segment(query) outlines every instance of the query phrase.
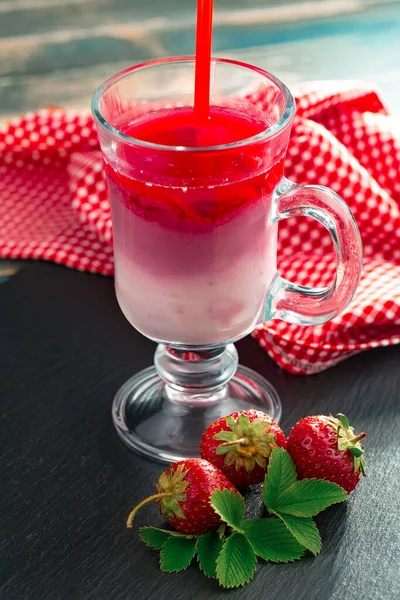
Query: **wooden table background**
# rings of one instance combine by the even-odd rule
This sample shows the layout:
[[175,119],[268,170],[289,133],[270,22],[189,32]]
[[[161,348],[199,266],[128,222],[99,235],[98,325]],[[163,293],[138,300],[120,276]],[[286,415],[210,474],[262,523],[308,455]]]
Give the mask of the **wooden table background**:
[[[97,85],[109,75],[132,64],[156,57],[193,53],[196,0],[46,0],[0,0],[0,120],[48,104],[88,109],[91,96]],[[214,54],[235,57],[261,66],[275,73],[290,85],[306,79],[359,78],[376,81],[384,91],[394,112],[400,114],[398,95],[400,88],[400,0],[290,0],[284,3],[277,0],[215,0]]]

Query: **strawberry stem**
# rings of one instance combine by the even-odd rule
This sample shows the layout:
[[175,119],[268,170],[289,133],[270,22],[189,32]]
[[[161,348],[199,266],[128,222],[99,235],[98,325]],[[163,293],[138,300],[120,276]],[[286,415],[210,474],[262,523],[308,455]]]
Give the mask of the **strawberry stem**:
[[134,507],[134,508],[130,513],[127,520],[126,524],[127,528],[132,528],[132,522],[138,510],[143,506],[149,502],[160,498],[170,496],[174,494],[171,492],[164,492],[162,493],[158,493],[153,495],[146,498]]
[[364,432],[358,435],[351,438],[350,439],[349,441],[352,443],[356,443],[367,436],[368,435]]
[[220,444],[220,446],[227,447],[239,445],[246,445],[248,441],[247,440],[246,438],[239,438],[239,439],[226,442]]

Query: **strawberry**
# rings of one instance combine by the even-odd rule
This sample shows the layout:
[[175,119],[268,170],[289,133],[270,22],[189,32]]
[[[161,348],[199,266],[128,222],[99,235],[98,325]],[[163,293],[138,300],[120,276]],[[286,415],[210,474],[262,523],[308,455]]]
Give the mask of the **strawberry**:
[[365,432],[355,436],[353,427],[350,427],[348,419],[343,414],[338,414],[338,418],[320,415],[303,418],[293,427],[288,438],[288,450],[296,466],[298,478],[316,478],[328,480],[340,485],[348,494],[355,488],[359,481],[361,474],[365,475],[363,454],[365,450],[359,441],[366,436]]
[[204,533],[215,528],[221,523],[221,519],[210,505],[210,496],[214,491],[227,489],[239,493],[229,480],[216,468],[206,460],[198,459],[187,459],[178,461],[170,465],[161,475],[156,485],[157,493],[147,498],[138,504],[129,515],[126,526],[130,528],[136,512],[145,504],[153,500],[157,501],[158,506],[161,513],[178,532],[196,535]]
[[265,413],[255,410],[246,410],[233,413],[229,416],[220,418],[207,428],[202,437],[200,451],[201,457],[209,461],[222,471],[229,480],[237,487],[244,488],[264,480],[271,452],[275,446],[286,448],[286,437],[275,421]]

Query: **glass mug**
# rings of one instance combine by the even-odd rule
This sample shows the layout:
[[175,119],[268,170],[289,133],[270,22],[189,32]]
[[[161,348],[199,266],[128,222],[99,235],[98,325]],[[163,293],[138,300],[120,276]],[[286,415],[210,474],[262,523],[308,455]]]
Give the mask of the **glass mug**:
[[[296,105],[288,88],[275,77],[259,68],[232,60],[213,59],[210,104],[211,121],[205,125],[193,121],[194,58],[172,58],[135,66],[108,79],[94,94],[92,105],[105,165],[112,210],[116,293],[119,305],[131,325],[157,343],[154,365],[133,376],[117,393],[111,410],[118,434],[129,447],[165,462],[198,455],[201,435],[210,422],[233,411],[252,408],[263,410],[279,421],[282,406],[274,389],[262,376],[239,365],[234,342],[249,334],[258,323],[275,318],[302,325],[319,325],[335,317],[348,305],[357,287],[362,263],[362,248],[359,232],[350,209],[336,193],[322,186],[298,185],[283,177],[283,165]],[[324,288],[303,287],[282,278],[276,268],[278,221],[293,216],[307,216],[324,225],[331,235],[336,254],[337,268],[333,284]]]

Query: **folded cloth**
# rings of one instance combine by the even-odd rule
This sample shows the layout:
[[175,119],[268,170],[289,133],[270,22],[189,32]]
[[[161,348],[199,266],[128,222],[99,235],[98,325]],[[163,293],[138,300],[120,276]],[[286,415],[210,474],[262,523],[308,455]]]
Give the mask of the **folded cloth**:
[[[281,367],[295,374],[313,373],[329,368],[341,360],[364,349],[400,343],[400,126],[388,113],[374,86],[358,82],[323,82],[301,85],[296,91],[297,111],[286,161],[285,175],[297,182],[327,185],[342,196],[350,206],[359,225],[364,247],[364,265],[360,284],[355,298],[344,313],[329,323],[314,327],[302,327],[275,320],[260,325],[253,334],[260,344]],[[113,261],[111,216],[105,177],[94,123],[91,115],[57,109],[45,109],[13,120],[0,128],[0,257],[45,259],[73,268],[108,275],[113,274]],[[281,222],[279,232],[278,267],[284,277],[303,285],[326,286],[334,275],[335,264],[330,237],[320,225],[303,218],[292,218]]]

